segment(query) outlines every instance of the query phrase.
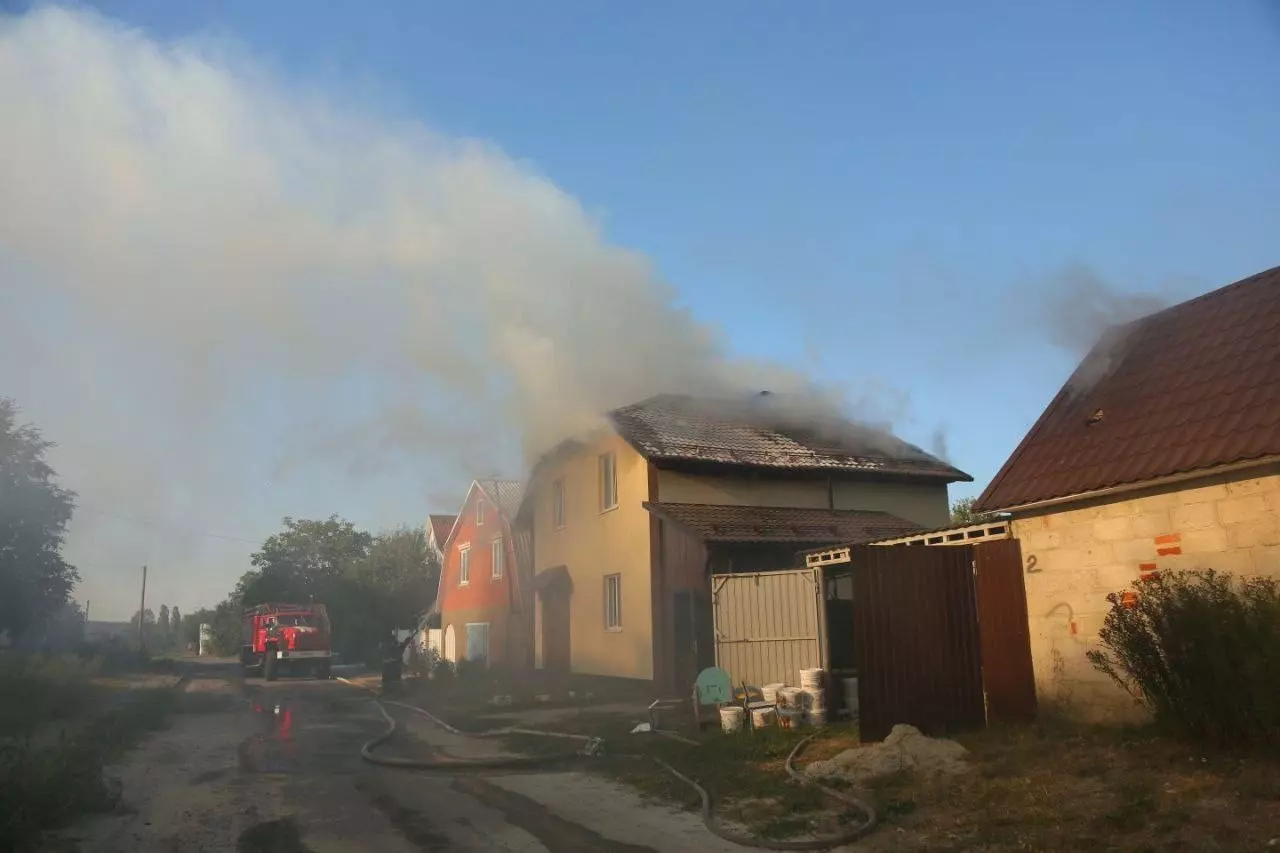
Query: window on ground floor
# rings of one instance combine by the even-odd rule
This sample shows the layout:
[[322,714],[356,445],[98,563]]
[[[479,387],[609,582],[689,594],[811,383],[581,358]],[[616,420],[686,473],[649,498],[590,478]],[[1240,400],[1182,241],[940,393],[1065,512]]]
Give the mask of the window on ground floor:
[[466,623],[467,644],[466,649],[466,656],[468,660],[488,661],[489,655],[489,623]]

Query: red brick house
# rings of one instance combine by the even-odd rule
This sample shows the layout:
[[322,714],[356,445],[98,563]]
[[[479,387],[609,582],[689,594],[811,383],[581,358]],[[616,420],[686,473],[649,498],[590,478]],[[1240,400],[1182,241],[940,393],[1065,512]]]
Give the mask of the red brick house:
[[521,498],[521,485],[518,481],[487,479],[474,481],[455,521],[440,546],[443,556],[438,602],[443,634],[444,658],[455,661],[470,659],[518,667],[531,665],[532,659],[524,616],[511,525]]

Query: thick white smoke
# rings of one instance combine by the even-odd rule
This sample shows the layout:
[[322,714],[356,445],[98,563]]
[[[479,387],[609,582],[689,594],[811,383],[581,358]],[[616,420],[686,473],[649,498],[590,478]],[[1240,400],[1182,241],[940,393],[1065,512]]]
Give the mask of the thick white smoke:
[[[577,201],[487,143],[449,138],[274,79],[242,55],[203,42],[163,43],[84,11],[46,7],[19,17],[0,18],[0,387],[60,446],[53,459],[67,486],[81,492],[84,509],[73,523],[71,557],[123,616],[133,600],[113,587],[148,557],[187,574],[154,596],[189,608],[219,596],[245,565],[246,546],[201,535],[257,536],[277,519],[271,484],[298,477],[341,496],[346,475],[422,465],[423,490],[442,499],[469,476],[520,472],[522,455],[590,422],[602,411],[662,391],[708,392],[803,385],[788,371],[738,365],[726,359],[715,332],[682,310],[642,256],[608,244]],[[163,520],[159,529],[139,528],[137,518]]]

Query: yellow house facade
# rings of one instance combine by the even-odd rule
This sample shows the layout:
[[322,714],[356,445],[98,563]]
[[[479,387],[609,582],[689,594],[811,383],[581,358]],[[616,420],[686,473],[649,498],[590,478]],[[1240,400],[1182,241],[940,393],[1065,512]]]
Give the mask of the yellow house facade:
[[[665,523],[659,511],[665,506],[735,506],[749,516],[756,509],[776,517],[780,509],[794,510],[801,522],[836,523],[830,533],[784,535],[781,541],[770,540],[772,559],[788,561],[817,534],[825,541],[845,541],[863,529],[849,524],[884,523],[893,531],[943,527],[949,518],[947,482],[968,476],[948,467],[924,477],[895,479],[842,469],[834,462],[798,469],[675,458],[651,441],[624,415],[613,414],[608,424],[591,437],[568,443],[541,460],[528,480],[520,522],[531,530],[534,663],[539,669],[642,680],[673,679],[663,660],[671,629],[667,615],[677,590],[700,587],[701,577],[675,583],[663,578],[662,544]],[[698,448],[714,447],[719,432],[706,426],[707,415],[701,413]]]

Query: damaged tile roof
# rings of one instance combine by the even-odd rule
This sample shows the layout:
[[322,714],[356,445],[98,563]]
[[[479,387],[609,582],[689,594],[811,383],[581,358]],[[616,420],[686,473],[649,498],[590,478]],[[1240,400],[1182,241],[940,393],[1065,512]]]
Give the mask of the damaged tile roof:
[[862,543],[912,533],[921,529],[918,525],[887,513],[871,511],[654,502],[645,504],[645,508],[665,519],[685,528],[705,541],[719,542]]
[[1280,271],[1277,267],[1130,323],[1106,334],[1059,392],[977,502],[975,509],[992,511],[1230,464],[1280,455]]
[[621,436],[649,460],[697,462],[792,470],[838,470],[935,479],[949,482],[973,480],[968,474],[879,428],[842,419],[818,419],[771,404],[769,394],[745,400],[712,400],[667,394],[614,410],[608,417]]
[[489,478],[476,481],[487,496],[505,518],[509,520],[515,519],[519,509],[523,494],[523,484],[519,481],[513,480]]

